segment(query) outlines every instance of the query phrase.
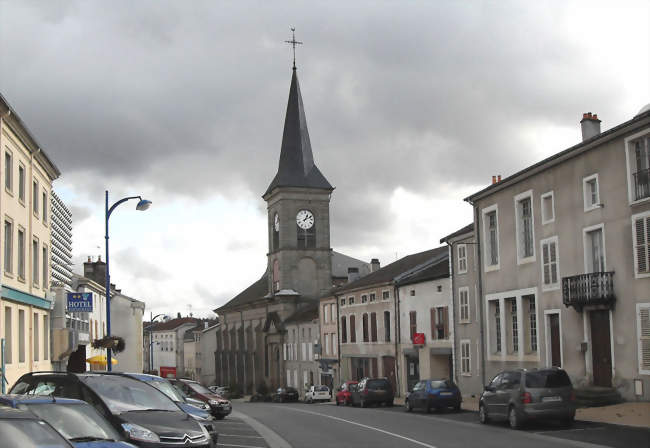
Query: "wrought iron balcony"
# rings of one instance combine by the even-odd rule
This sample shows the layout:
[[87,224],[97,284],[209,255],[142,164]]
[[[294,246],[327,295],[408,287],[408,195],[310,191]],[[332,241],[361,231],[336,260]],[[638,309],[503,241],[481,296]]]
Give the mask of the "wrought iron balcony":
[[613,280],[614,272],[597,272],[562,278],[562,282],[563,302],[566,307],[572,306],[580,311],[585,305],[605,305],[611,307],[615,301],[614,287]]
[[635,200],[638,200],[650,197],[650,169],[642,169],[633,174],[634,182]]

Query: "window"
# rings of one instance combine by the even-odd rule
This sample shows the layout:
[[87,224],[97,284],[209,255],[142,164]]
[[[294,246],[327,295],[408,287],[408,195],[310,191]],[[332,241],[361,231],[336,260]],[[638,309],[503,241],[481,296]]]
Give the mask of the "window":
[[10,193],[14,189],[12,188],[13,182],[13,168],[12,155],[9,151],[5,151],[5,187]]
[[550,191],[541,195],[542,224],[544,225],[553,222],[555,218],[554,207],[554,192]]
[[39,282],[39,243],[37,239],[34,239],[32,243],[32,281],[35,286],[38,286]]
[[336,321],[336,307],[335,303],[331,303],[330,306],[330,321],[331,323],[335,323]]
[[584,234],[585,264],[585,271],[589,273],[601,272],[605,272],[605,248],[603,231],[604,227],[602,224],[597,226],[591,227],[583,230]]
[[470,367],[471,369],[470,350],[470,340],[461,340],[460,345],[461,343],[461,374],[466,376],[470,376],[471,372]]
[[586,212],[600,207],[599,188],[599,183],[598,174],[594,174],[583,179],[584,212]]
[[349,305],[353,305],[355,300],[355,297],[353,296],[349,297],[348,298],[348,303]]
[[389,300],[390,298],[390,291],[388,290],[384,291],[382,291],[382,299],[385,300]]
[[417,331],[416,311],[412,311],[409,313],[410,323],[410,338],[412,342],[414,337],[414,336]]
[[330,343],[329,334],[325,334],[324,336],[325,342],[325,354],[329,355],[330,353]]
[[537,328],[536,307],[535,296],[530,296],[528,297],[524,297],[523,299],[528,302],[529,331],[530,351],[535,353],[537,350]]
[[33,211],[34,215],[38,217],[39,209],[39,186],[38,181],[34,180],[33,183]]
[[635,277],[643,277],[650,276],[650,212],[648,212],[632,216],[633,230],[633,246],[635,273]]
[[346,305],[346,300],[347,299],[343,298],[340,300],[340,304],[342,307]]
[[518,352],[519,350],[518,320],[517,317],[517,303],[516,298],[506,300],[510,302],[511,316],[511,328],[512,348],[512,352]]
[[48,265],[47,248],[43,245],[42,252],[42,285],[43,289],[47,289],[49,288],[48,275]]
[[630,203],[642,200],[650,197],[650,135],[646,130],[641,133],[631,136],[626,139],[626,151],[629,199]]
[[368,299],[368,296],[364,294],[365,295],[361,295],[361,303],[367,303]]
[[390,327],[391,323],[390,318],[390,312],[388,311],[384,311],[384,326],[385,336],[384,340],[388,343],[391,339],[391,334]]
[[365,313],[362,316],[362,330],[363,342],[369,342],[368,321],[368,315],[369,314]]
[[12,259],[13,251],[13,226],[12,222],[5,220],[4,225],[4,271],[7,273],[12,273],[13,271]]
[[39,334],[39,317],[38,313],[33,313],[33,360],[38,362],[39,358],[39,345],[40,341]]
[[272,250],[278,250],[279,248],[279,227],[280,223],[279,216],[276,212],[273,218],[273,222],[271,223],[272,237]]
[[356,327],[355,316],[350,314],[349,318],[349,322],[350,342],[352,343],[356,343]]
[[495,301],[494,314],[495,318],[496,348],[496,353],[501,353],[502,350],[501,325],[500,302]]
[[462,288],[459,288],[459,305],[460,317],[459,321],[462,323],[470,323],[470,316],[469,293],[469,289],[466,287]]
[[534,241],[532,199],[532,190],[530,190],[515,196],[516,224],[516,236],[518,263],[530,261],[534,256]]
[[21,164],[19,164],[19,187],[18,185],[19,193],[19,200],[24,203],[25,199],[25,167]]
[[337,343],[336,336],[333,332],[330,336],[331,336],[332,342],[332,354],[335,355],[337,354]]
[[437,339],[447,339],[448,325],[447,321],[448,317],[447,312],[447,306],[443,307],[439,307],[435,309],[436,316],[436,320],[435,333]]
[[279,262],[277,259],[273,261],[273,286],[274,292],[276,292],[280,290],[280,279],[279,266]]
[[437,285],[437,292],[442,292],[442,285]]
[[559,289],[559,276],[558,253],[557,247],[558,237],[557,236],[540,241],[542,253],[542,276],[543,290]]
[[328,310],[329,312],[329,307],[327,304],[323,306],[324,322],[324,323],[328,323],[329,321],[329,315]]
[[370,292],[369,297],[370,302],[375,302],[376,300],[376,295],[375,293],[371,293]]
[[18,328],[19,350],[19,363],[24,363],[26,358],[26,337],[25,330],[26,332],[25,323],[25,310],[19,310],[19,323]]
[[25,237],[23,229],[19,229],[18,232],[18,278],[24,280],[25,276]]
[[499,244],[497,206],[495,204],[483,211],[484,228],[486,245],[485,260],[486,270],[492,270],[499,269],[499,251],[498,246]]
[[377,313],[373,312],[370,314],[371,338],[371,342],[377,342],[377,323],[376,314]]
[[5,364],[12,364],[13,361],[12,356],[13,351],[12,312],[12,308],[5,306],[4,318],[4,327],[5,349]]
[[637,334],[639,374],[650,375],[650,303],[637,303]]
[[458,274],[462,274],[467,272],[467,254],[466,252],[467,248],[466,244],[459,244],[457,247],[458,269]]
[[42,220],[44,224],[47,224],[48,218],[47,196],[46,192],[42,192]]

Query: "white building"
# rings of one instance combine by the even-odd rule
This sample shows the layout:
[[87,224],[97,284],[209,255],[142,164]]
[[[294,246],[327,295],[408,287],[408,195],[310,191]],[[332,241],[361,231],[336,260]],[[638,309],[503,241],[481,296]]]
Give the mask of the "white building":
[[174,378],[184,376],[184,336],[186,331],[194,328],[200,323],[200,319],[189,317],[181,318],[180,313],[178,318],[154,324],[148,328],[150,332],[152,345],[151,349],[153,369],[161,376]]
[[200,350],[202,361],[202,366],[200,378],[200,382],[205,385],[215,385],[216,379],[216,354],[217,344],[216,337],[220,324],[214,323],[201,331],[202,333],[200,341]]

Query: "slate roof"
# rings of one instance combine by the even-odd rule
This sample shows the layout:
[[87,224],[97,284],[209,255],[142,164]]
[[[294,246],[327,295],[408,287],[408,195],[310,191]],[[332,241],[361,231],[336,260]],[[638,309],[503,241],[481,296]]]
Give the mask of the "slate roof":
[[280,159],[277,173],[264,194],[264,197],[277,187],[301,187],[325,189],[330,191],[334,189],[314,163],[313,156],[301,94],[297,76],[295,68],[293,71],[285,119]]
[[474,223],[472,223],[468,225],[444,237],[444,238],[440,239],[440,243],[444,243],[453,238],[470,232],[473,232],[474,228]]
[[424,267],[418,270],[414,270],[414,272],[406,275],[397,282],[400,285],[407,285],[412,284],[449,277],[449,261],[448,252],[438,258],[434,259]]
[[224,305],[214,310],[214,312],[218,312],[222,310],[230,309],[250,303],[260,299],[268,294],[268,282],[267,273],[263,273],[265,274],[258,280],[245,289]]
[[319,309],[318,311],[319,302],[309,302],[308,304],[304,305],[286,319],[285,320],[285,325],[293,323],[307,322],[314,319],[318,319],[319,315]]
[[165,322],[155,323],[153,326],[149,327],[149,331],[168,331],[173,330],[185,324],[191,323],[197,326],[201,321],[200,319],[191,317],[185,317],[183,318],[179,318],[171,319]]
[[332,264],[332,277],[347,278],[348,273],[347,269],[350,267],[358,267],[360,276],[364,276],[370,272],[371,267],[369,263],[365,262],[335,251],[333,251],[331,260]]
[[447,253],[447,246],[442,246],[437,248],[422,252],[406,256],[390,264],[355,281],[344,285],[333,291],[334,293],[338,293],[369,286],[391,282],[398,276],[432,259]]

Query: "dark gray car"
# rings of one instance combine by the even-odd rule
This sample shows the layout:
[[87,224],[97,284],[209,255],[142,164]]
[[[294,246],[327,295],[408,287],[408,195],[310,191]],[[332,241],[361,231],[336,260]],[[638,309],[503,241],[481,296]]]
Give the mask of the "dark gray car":
[[498,374],[485,389],[480,399],[479,406],[479,418],[483,424],[493,419],[507,419],[512,429],[518,429],[525,421],[536,419],[559,420],[567,425],[571,425],[575,416],[575,396],[569,376],[564,370],[556,368],[542,369],[505,371]]
[[391,384],[387,378],[364,378],[356,385],[350,389],[351,397],[351,402],[353,406],[357,406],[366,407],[371,404],[384,404],[387,406],[393,406],[394,394]]

